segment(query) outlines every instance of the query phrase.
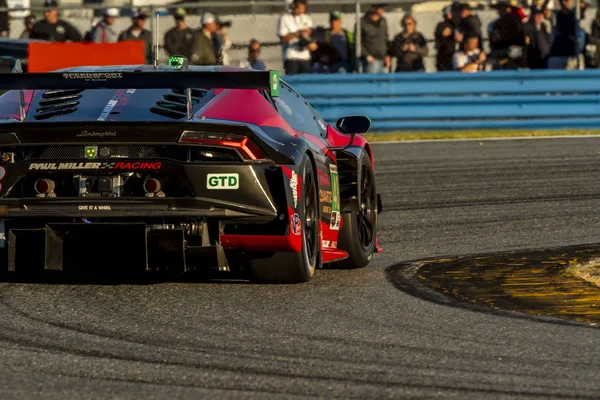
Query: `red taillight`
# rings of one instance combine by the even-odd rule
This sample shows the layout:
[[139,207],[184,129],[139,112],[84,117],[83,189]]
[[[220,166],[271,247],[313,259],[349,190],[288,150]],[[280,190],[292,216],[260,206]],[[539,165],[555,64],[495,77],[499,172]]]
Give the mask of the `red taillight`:
[[184,131],[179,141],[181,143],[193,143],[209,145],[221,146],[239,149],[248,159],[255,160],[265,158],[263,153],[258,146],[247,137],[240,135],[224,133],[219,133],[196,131]]

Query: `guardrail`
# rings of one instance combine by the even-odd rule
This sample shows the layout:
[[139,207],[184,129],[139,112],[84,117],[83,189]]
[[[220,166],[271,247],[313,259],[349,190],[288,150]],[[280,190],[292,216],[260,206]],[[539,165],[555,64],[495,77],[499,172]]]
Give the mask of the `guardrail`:
[[474,129],[579,129],[600,128],[600,70],[571,71],[539,70],[527,71],[494,71],[471,74],[455,72],[379,74],[328,74],[300,75],[284,77],[329,123],[342,116],[359,114],[368,116],[373,120],[372,132],[391,131]]

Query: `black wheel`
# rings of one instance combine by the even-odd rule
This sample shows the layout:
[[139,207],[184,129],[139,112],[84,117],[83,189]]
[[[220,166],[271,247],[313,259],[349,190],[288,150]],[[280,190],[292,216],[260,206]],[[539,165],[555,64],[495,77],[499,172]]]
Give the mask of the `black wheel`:
[[255,253],[248,261],[252,275],[258,281],[267,283],[299,283],[309,281],[316,269],[320,267],[322,262],[319,243],[319,223],[320,219],[318,190],[315,172],[309,157],[305,155],[301,166],[299,175],[302,185],[298,203],[297,212],[301,225],[302,248],[300,252],[295,253],[291,252],[271,253],[261,257]]
[[338,243],[338,248],[347,251],[349,255],[348,259],[338,262],[336,266],[347,268],[361,268],[367,266],[371,261],[375,248],[375,244],[377,233],[378,218],[377,209],[377,195],[375,181],[375,177],[370,158],[364,149],[358,161],[357,170],[357,194],[358,210],[353,212],[342,213],[342,228],[339,234]]

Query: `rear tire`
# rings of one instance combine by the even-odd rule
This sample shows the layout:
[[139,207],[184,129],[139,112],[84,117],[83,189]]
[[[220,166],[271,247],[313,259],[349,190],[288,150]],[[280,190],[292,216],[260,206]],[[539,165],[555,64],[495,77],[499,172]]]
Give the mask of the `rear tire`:
[[301,165],[299,175],[302,185],[302,190],[299,197],[297,211],[301,224],[302,247],[300,252],[288,252],[270,253],[262,257],[255,253],[248,261],[251,273],[256,281],[264,283],[302,283],[310,280],[316,269],[321,267],[322,261],[320,250],[320,213],[318,191],[316,176],[312,162],[306,154]]
[[338,248],[344,250],[349,254],[348,258],[337,263],[335,266],[348,269],[363,268],[369,264],[375,251],[375,245],[378,225],[377,202],[377,193],[375,183],[375,177],[370,157],[365,150],[363,150],[357,164],[357,193],[358,211],[342,213],[342,228],[339,233],[338,244]]

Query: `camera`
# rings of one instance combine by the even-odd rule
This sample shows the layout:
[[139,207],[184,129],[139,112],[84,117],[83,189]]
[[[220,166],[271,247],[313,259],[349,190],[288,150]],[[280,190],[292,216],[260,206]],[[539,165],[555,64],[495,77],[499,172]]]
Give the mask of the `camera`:
[[232,21],[220,21],[219,24],[220,27],[223,28],[230,28],[232,25]]
[[312,41],[304,37],[300,37],[302,38],[299,38],[298,45],[301,50],[302,50],[308,46],[311,42]]

